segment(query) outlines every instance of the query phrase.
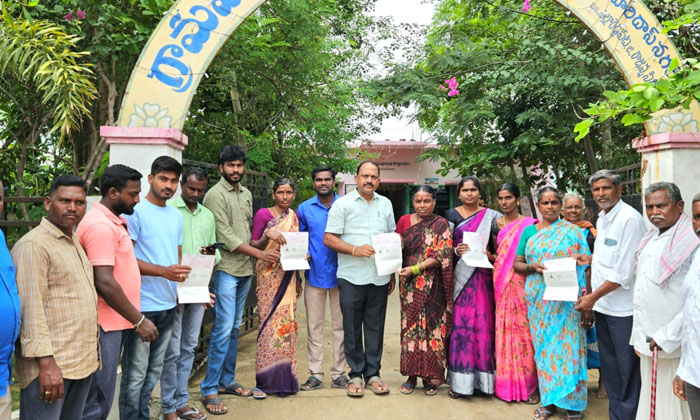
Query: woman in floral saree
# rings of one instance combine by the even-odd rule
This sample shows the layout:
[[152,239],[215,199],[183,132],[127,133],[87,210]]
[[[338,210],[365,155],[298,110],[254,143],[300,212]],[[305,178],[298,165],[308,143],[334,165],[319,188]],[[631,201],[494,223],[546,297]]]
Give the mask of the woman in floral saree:
[[403,216],[398,221],[396,230],[403,238],[403,267],[400,271],[399,293],[401,304],[401,356],[400,369],[402,375],[407,375],[408,379],[399,388],[402,393],[409,394],[413,392],[419,376],[423,381],[424,393],[429,396],[437,394],[437,387],[445,382],[445,370],[447,366],[447,346],[452,324],[452,237],[449,224],[444,218],[433,214],[436,202],[434,189],[429,186],[421,186],[414,194],[412,199],[415,213]]
[[520,198],[520,191],[516,184],[505,183],[497,191],[499,204],[505,216],[496,220],[500,229],[497,238],[497,256],[494,264],[494,295],[496,308],[495,313],[495,346],[496,364],[495,395],[505,401],[525,401],[531,404],[536,404],[540,401],[537,392],[537,373],[528,317],[528,311],[524,298],[525,276],[515,272],[513,268],[516,252],[523,229],[537,222],[536,219],[520,215],[518,209]]
[[477,233],[488,242],[491,252],[495,252],[495,236],[498,230],[495,219],[503,215],[496,211],[479,206],[479,201],[482,196],[480,182],[476,177],[468,176],[460,181],[458,189],[462,206],[449,210],[446,214],[446,219],[455,225],[453,236],[453,247],[455,255],[453,277],[454,319],[453,330],[450,337],[447,381],[450,385],[449,397],[456,398],[466,395],[471,395],[476,391],[488,394],[494,394],[494,377],[496,365],[494,352],[495,340],[495,308],[492,269],[468,266],[461,257],[470,248],[462,241],[467,232]]
[[[555,188],[547,186],[540,189],[536,195],[542,219],[540,223],[527,227],[522,233],[514,266],[516,272],[527,276],[525,294],[538,374],[541,404],[532,415],[534,420],[549,419],[560,407],[567,411],[565,419],[580,419],[587,405],[587,380],[585,332],[581,322],[583,315],[587,320],[592,318],[592,313],[582,314],[575,310],[573,301],[561,301],[543,300],[545,285],[542,273],[545,269],[544,262],[548,260],[571,257],[577,254],[591,255],[583,231],[575,225],[559,219],[562,203],[562,196]],[[586,290],[585,266],[577,266],[579,296]]]
[[[296,301],[301,291],[301,282],[297,278],[296,271],[283,271],[280,262],[270,263],[259,259],[255,268],[257,281],[256,292],[259,320],[256,354],[256,387],[252,396],[259,399],[265,398],[268,393],[277,394],[281,397],[298,392],[299,388],[297,376],[296,347],[297,321],[295,319]],[[299,232],[299,225],[296,213],[289,208],[294,201],[295,186],[289,179],[283,178],[273,184],[273,196],[275,203],[273,207],[260,209],[254,216],[251,245],[260,249],[271,250],[278,250],[286,242],[281,232]]]

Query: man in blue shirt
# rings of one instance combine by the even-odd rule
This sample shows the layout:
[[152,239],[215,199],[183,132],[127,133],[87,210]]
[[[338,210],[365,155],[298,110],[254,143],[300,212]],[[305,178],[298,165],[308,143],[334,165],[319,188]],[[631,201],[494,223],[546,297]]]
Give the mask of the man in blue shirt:
[[[19,333],[20,319],[20,303],[15,276],[15,267],[7,248],[4,233],[0,229],[0,317],[3,321],[3,326],[0,330],[0,420],[7,420],[11,419],[12,406],[10,389],[11,377],[11,363],[14,345]],[[0,214],[4,205],[3,200],[4,194],[2,181],[0,181]]]
[[177,296],[176,282],[184,281],[192,268],[179,264],[181,257],[183,218],[178,210],[165,204],[172,197],[177,189],[182,167],[178,161],[168,156],[162,156],[154,159],[148,179],[150,189],[144,200],[137,204],[132,215],[126,216],[141,276],[141,292],[140,301],[142,314],[155,325],[160,334],[155,341],[145,342],[133,329],[126,334],[122,359],[122,374],[120,388],[119,407],[121,420],[150,420],[149,404],[152,391],[161,376],[164,357],[171,335],[176,312]]
[[349,381],[345,374],[346,361],[344,352],[343,321],[339,299],[338,284],[336,273],[338,267],[337,254],[323,244],[323,240],[330,208],[337,199],[334,189],[336,172],[327,166],[319,166],[312,171],[313,188],[317,195],[300,204],[297,210],[300,231],[309,233],[310,270],[306,272],[306,285],[304,296],[307,319],[307,359],[310,375],[306,382],[299,387],[303,391],[322,388],[324,379],[323,364],[324,345],[323,328],[325,317],[326,295],[330,300],[333,340],[333,361],[331,368],[332,387],[337,388],[347,388]]

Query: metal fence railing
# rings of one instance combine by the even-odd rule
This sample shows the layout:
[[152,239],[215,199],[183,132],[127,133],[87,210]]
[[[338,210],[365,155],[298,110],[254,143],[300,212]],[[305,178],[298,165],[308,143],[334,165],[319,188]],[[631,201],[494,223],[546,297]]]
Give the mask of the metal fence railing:
[[[635,164],[611,170],[622,177],[622,194],[621,199],[625,202],[633,207],[643,215],[642,202],[641,163]],[[595,201],[592,197],[590,185],[586,185],[585,192],[586,219],[595,224],[600,209]]]

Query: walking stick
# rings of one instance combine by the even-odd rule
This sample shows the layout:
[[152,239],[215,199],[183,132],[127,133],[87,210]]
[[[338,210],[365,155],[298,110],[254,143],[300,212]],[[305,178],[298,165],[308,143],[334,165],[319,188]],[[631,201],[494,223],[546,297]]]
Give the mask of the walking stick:
[[658,347],[655,347],[653,351],[652,364],[652,372],[651,395],[650,420],[655,420],[656,391],[657,375],[658,351]]

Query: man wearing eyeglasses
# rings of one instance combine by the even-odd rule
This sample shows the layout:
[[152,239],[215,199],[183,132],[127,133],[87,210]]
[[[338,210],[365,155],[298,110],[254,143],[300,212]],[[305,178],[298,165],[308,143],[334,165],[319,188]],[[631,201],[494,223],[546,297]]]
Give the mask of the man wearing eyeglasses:
[[373,258],[375,251],[371,244],[373,234],[393,232],[396,227],[391,203],[387,198],[377,194],[376,190],[380,183],[380,171],[376,162],[364,161],[358,165],[355,180],[357,186],[356,190],[337,200],[329,212],[323,243],[338,254],[338,269],[337,274],[344,333],[344,349],[347,362],[350,367],[351,382],[347,389],[347,394],[352,397],[363,396],[363,377],[370,390],[376,394],[386,394],[390,390],[380,377],[380,373],[387,297],[394,289],[395,281],[392,275],[378,276],[374,267]]

